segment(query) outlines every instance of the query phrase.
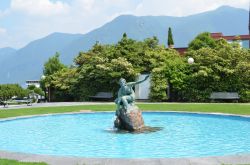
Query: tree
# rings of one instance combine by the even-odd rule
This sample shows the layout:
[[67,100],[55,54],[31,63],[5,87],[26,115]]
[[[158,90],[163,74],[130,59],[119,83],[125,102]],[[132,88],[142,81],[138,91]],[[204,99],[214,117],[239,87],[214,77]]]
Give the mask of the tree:
[[127,34],[125,33],[123,33],[123,38],[127,38]]
[[173,47],[174,43],[172,33],[171,27],[169,27],[168,32],[168,47],[171,48]]
[[56,89],[54,93],[55,96],[54,96],[57,100],[58,101],[69,101],[76,100],[75,94],[79,88],[79,86],[76,86],[78,73],[77,74],[77,69],[74,67],[70,68],[64,68],[61,70],[53,74],[53,78],[51,82],[53,87]]
[[50,58],[49,58],[47,62],[45,62],[43,72],[45,76],[45,79],[41,80],[41,82],[43,90],[47,90],[48,92],[48,96],[49,101],[54,100],[56,100],[56,96],[54,94],[57,89],[56,88],[52,83],[54,75],[55,74],[65,68],[67,67],[65,65],[61,63],[59,57],[60,55],[57,51],[56,54]]
[[153,49],[157,48],[158,44],[159,46],[159,41],[157,37],[155,36],[152,37],[154,38],[146,38],[142,44],[146,45],[143,47],[146,48]]
[[80,100],[89,98],[87,97],[93,95],[97,92],[104,91],[110,91],[115,93],[119,86],[117,81],[122,77],[123,77],[130,81],[134,79],[137,73],[133,68],[132,64],[128,62],[128,60],[124,57],[120,57],[116,58],[115,50],[113,46],[97,45],[87,52],[80,52],[78,56],[75,61],[78,66],[77,71],[79,74],[77,80],[76,86],[78,86],[78,90],[76,92],[77,96]]
[[211,36],[209,32],[205,32],[203,33],[202,33],[197,36],[196,37],[196,38],[189,43],[188,48],[190,50],[198,50],[205,47],[214,48],[216,47],[216,42]]
[[[128,81],[134,81],[138,74],[143,73],[151,73],[156,68],[160,68],[164,66],[168,58],[180,57],[179,55],[174,49],[167,49],[163,46],[159,45],[159,41],[156,37],[148,38],[143,41],[137,41],[127,37],[126,33],[124,33],[121,39],[117,44],[111,45],[103,45],[97,42],[93,46],[88,52],[80,52],[74,60],[75,64],[75,68],[64,68],[52,74],[52,76],[46,76],[46,79],[55,90],[56,92],[60,92],[69,98],[72,98],[76,100],[87,100],[90,96],[102,91],[111,92],[115,95],[119,86],[118,82],[121,77],[125,78]],[[151,82],[155,84],[152,90],[152,99],[157,100],[166,100],[166,93],[167,83],[163,83],[168,79],[160,80],[160,77],[156,75]],[[162,88],[166,89],[161,91],[160,97],[156,96],[159,93],[159,86],[157,82],[162,81]],[[61,99],[64,96],[60,95]]]
[[151,88],[150,99],[153,101],[166,101],[167,99],[173,101],[182,101],[183,99],[181,91],[185,88],[186,81],[187,77],[187,63],[183,60],[186,60],[181,56],[173,49],[165,49],[165,51],[160,51],[159,53],[155,53],[160,55],[161,59],[162,60],[156,60],[157,62],[153,70],[152,69]]
[[31,85],[27,87],[27,89],[29,93],[33,93],[33,92],[40,95],[41,96],[45,96],[45,94],[43,90],[39,87],[36,87],[35,85]]
[[224,92],[222,91],[231,92],[236,92],[240,93],[241,101],[250,101],[250,88],[249,84],[250,80],[249,74],[250,66],[250,54],[248,50],[235,46],[235,43],[231,44],[227,43],[222,39],[215,41],[215,46],[207,47],[207,44],[200,44],[205,46],[197,50],[188,49],[190,50],[185,55],[195,59],[195,63],[190,66],[189,80],[187,82],[187,86],[190,87],[185,89],[186,93],[185,97],[190,101],[208,101],[211,92]]
[[[188,101],[203,102],[210,101],[209,97],[212,92],[221,92],[225,91],[230,92],[238,92],[240,95],[240,101],[245,102],[250,101],[250,50],[239,48],[235,43],[229,44],[223,39],[215,40],[211,39],[207,32],[197,36],[195,40],[190,44],[191,48],[189,48],[184,58],[170,53],[164,58],[160,60],[163,64],[158,61],[159,67],[155,66],[153,68],[151,81],[151,99],[155,101],[162,101],[165,97],[166,80],[168,84],[168,90],[170,87],[170,97],[172,101]],[[186,57],[193,57],[196,62],[191,65],[186,62]],[[194,50],[194,45],[197,46]],[[150,60],[156,59],[154,57]]]
[[45,76],[49,76],[52,75],[58,71],[66,67],[65,65],[61,63],[59,58],[60,56],[60,55],[57,51],[56,54],[50,58],[49,59],[46,63],[45,61],[43,72],[43,73]]
[[2,84],[4,85],[0,85],[0,100],[6,100],[10,99],[14,96],[20,97],[24,97],[28,95],[27,91],[23,89],[20,85],[16,84]]

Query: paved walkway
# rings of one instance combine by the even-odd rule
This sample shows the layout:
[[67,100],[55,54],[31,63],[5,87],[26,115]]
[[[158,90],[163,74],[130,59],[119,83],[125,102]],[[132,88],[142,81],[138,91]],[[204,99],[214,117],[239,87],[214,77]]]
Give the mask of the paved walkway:
[[13,159],[25,162],[45,162],[49,164],[50,165],[210,165],[235,164],[239,165],[240,164],[249,164],[250,162],[250,155],[245,155],[225,156],[213,157],[191,158],[169,158],[149,159],[151,158],[143,159],[130,159],[108,158],[89,158],[73,157],[51,156],[31,154],[17,153],[12,152],[0,151],[0,158],[1,158]]
[[11,109],[15,109],[28,108],[41,107],[45,107],[62,106],[69,106],[86,105],[90,105],[107,104],[116,104],[113,102],[50,102],[48,103],[35,103],[31,105],[33,106],[27,106],[26,104],[14,105],[9,105],[7,108],[1,105],[0,107],[0,111],[2,109],[7,109],[5,110]]

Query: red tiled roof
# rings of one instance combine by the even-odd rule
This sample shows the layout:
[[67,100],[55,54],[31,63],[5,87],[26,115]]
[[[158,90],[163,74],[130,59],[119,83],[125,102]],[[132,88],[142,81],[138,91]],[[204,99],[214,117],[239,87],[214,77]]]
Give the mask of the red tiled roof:
[[173,48],[180,53],[182,55],[187,51],[187,47],[182,47],[178,48]]
[[221,33],[211,33],[211,37],[215,39],[224,38],[226,40],[239,40],[237,39],[244,40],[250,40],[250,35],[239,35],[229,36],[225,36]]
[[[228,41],[233,40],[249,40],[250,42],[250,35],[240,35],[228,36],[224,36],[223,33],[219,32],[217,33],[210,33],[211,37],[215,39],[218,39],[223,38]],[[187,51],[187,47],[182,47],[178,48],[173,48],[180,53],[182,55]]]

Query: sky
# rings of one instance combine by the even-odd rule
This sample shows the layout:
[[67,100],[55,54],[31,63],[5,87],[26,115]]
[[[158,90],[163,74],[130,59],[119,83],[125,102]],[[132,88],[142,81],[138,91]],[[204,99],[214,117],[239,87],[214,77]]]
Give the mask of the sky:
[[238,8],[249,9],[249,0],[0,0],[0,48],[6,47],[19,48],[23,47],[32,41],[46,36],[54,32],[70,33],[74,34],[79,33],[84,34],[103,25],[118,16],[124,14],[130,14],[138,16],[152,15],[157,16],[157,15],[174,16],[186,16],[203,12],[215,9],[222,5],[226,5]]

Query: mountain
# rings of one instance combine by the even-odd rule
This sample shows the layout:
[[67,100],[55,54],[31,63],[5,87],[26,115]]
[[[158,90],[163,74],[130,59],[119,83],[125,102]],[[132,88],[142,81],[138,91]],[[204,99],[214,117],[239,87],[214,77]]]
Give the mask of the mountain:
[[112,21],[99,28],[88,33],[83,36],[79,39],[75,41],[67,48],[63,51],[68,55],[72,50],[75,54],[80,50],[87,50],[97,41],[104,44],[109,43],[116,43],[121,37],[125,31],[129,37],[138,40],[142,40],[148,37],[157,36],[161,44],[166,45],[167,41],[167,31],[168,27],[172,27],[175,45],[177,47],[184,47],[198,34],[205,31],[212,32],[223,32],[224,35],[228,35],[245,34],[249,32],[247,31],[248,25],[248,13],[246,10],[225,6],[223,6],[215,10],[195,15],[183,17],[155,16],[144,16],[138,17],[130,15],[123,15],[116,18]]
[[44,62],[48,60],[48,58],[52,56],[57,52],[61,53],[61,50],[72,42],[76,40],[83,35],[79,34],[70,34],[58,33],[54,33],[42,39],[40,39],[32,42],[26,46],[18,50],[13,54],[4,60],[0,59],[0,65],[1,69],[0,71],[0,75],[2,75],[0,79],[0,83],[18,83],[25,86],[25,80],[30,80],[39,79],[42,74],[42,71]]
[[198,34],[205,31],[212,32],[221,32],[225,35],[229,35],[248,34],[248,11],[241,9],[225,6],[223,6],[215,10],[193,15],[182,17],[158,16],[143,16],[123,15],[119,16],[110,22],[97,29],[85,34],[72,34],[54,33],[44,38],[32,42],[23,48],[14,52],[14,54],[3,59],[0,54],[0,76],[1,74],[0,83],[12,83],[16,82],[23,85],[26,79],[39,79],[42,74],[43,63],[56,52],[60,53],[62,62],[66,64],[71,64],[74,57],[81,51],[87,51],[97,41],[103,44],[110,44],[115,43],[121,39],[123,33],[126,32],[129,37],[138,40],[142,40],[149,37],[157,36],[161,44],[166,45],[167,39],[167,31],[168,27],[172,27],[173,37],[174,37],[175,47],[181,47],[185,46]]
[[6,48],[1,48],[0,51],[0,62],[5,60],[6,58],[10,58],[8,57],[16,52],[16,49],[8,47],[4,47]]

